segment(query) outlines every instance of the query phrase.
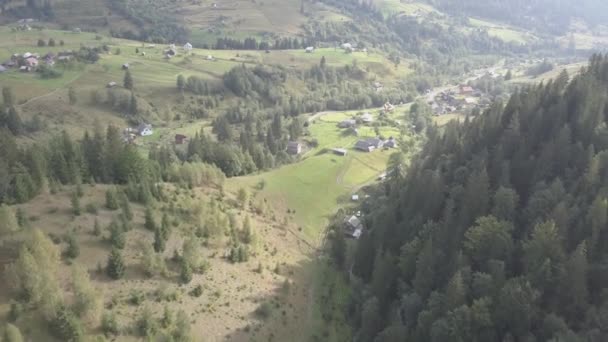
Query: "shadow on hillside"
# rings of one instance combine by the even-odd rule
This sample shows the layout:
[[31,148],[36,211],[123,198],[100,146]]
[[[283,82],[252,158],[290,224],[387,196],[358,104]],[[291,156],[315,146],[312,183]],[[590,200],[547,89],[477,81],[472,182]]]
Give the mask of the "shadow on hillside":
[[247,324],[231,331],[225,340],[232,342],[259,341],[309,341],[314,332],[312,331],[314,319],[315,306],[314,279],[318,260],[314,256],[310,256],[295,265],[281,264],[278,270],[265,270],[265,272],[276,274],[273,291],[265,296],[251,296],[244,299],[254,303],[254,309],[247,316],[243,317]]

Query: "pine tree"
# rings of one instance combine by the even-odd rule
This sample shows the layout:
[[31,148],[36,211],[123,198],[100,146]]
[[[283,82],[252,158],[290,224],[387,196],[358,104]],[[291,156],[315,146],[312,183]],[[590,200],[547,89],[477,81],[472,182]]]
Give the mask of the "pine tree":
[[73,259],[78,257],[80,253],[80,247],[77,239],[74,232],[72,232],[68,235],[67,240],[67,248],[65,254],[67,257]]
[[68,97],[70,105],[75,105],[77,102],[77,95],[75,90],[73,87],[69,87],[68,92]]
[[71,196],[71,200],[72,212],[75,216],[80,216],[81,214],[80,198],[79,197],[77,193],[78,192],[73,192]]
[[183,91],[185,88],[186,81],[184,76],[180,74],[177,78],[177,87],[179,91]]
[[110,242],[113,248],[119,249],[123,249],[125,246],[126,241],[125,232],[121,226],[114,220],[113,220],[108,228],[110,232]]
[[128,68],[125,72],[124,77],[123,84],[124,88],[129,90],[133,90],[134,86],[134,82],[130,71]]
[[187,284],[191,282],[193,275],[192,267],[187,261],[183,260],[182,259],[180,266],[180,280],[183,284]]
[[168,241],[169,238],[171,233],[171,226],[170,224],[168,215],[164,212],[161,222],[161,226],[160,228],[161,236],[164,241]]
[[243,223],[243,243],[249,244],[249,243],[253,242],[254,237],[254,233],[250,220],[249,216],[246,216]]
[[2,89],[3,100],[3,104],[5,108],[10,108],[14,106],[15,104],[15,100],[13,92],[11,88],[7,86],[3,86]]
[[155,252],[160,253],[164,252],[165,248],[166,242],[162,235],[163,235],[161,229],[157,228],[154,233],[154,244],[153,244]]
[[109,256],[106,270],[109,277],[115,280],[122,278],[124,276],[125,268],[124,262],[120,250],[116,248],[112,248],[111,252]]
[[105,205],[107,209],[111,210],[115,210],[119,208],[119,204],[118,202],[116,190],[112,188],[111,188],[106,191],[105,200]]
[[145,212],[145,223],[144,225],[147,230],[152,231],[156,231],[156,224],[151,206],[147,206]]
[[120,193],[120,206],[122,210],[122,213],[123,217],[127,219],[127,221],[131,221],[133,218],[133,214],[128,197],[124,193]]
[[139,109],[138,108],[138,101],[134,93],[132,91],[129,103],[129,112],[133,115],[137,114]]

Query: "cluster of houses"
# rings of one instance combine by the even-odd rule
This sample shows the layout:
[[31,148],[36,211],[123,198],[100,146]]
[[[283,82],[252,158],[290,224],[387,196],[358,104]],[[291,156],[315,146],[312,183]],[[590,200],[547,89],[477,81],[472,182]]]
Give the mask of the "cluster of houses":
[[[175,44],[170,44],[163,52],[165,59],[170,59],[178,54],[178,50]],[[182,50],[186,53],[190,53],[193,49],[193,45],[188,42],[182,46]],[[150,45],[147,47],[155,47],[155,45]],[[142,53],[145,54],[145,52]]]
[[429,103],[431,106],[432,110],[435,115],[441,115],[463,110],[473,108],[479,104],[479,100],[483,95],[482,91],[477,90],[470,86],[466,85],[460,85],[457,90],[448,90],[438,93]]
[[365,152],[372,152],[377,149],[386,148],[384,149],[396,148],[398,145],[396,140],[392,137],[386,140],[382,140],[382,139],[378,137],[373,137],[375,138],[370,138],[364,139],[357,141],[355,145],[355,149]]
[[57,62],[69,62],[74,57],[74,53],[71,51],[65,51],[57,54],[50,52],[43,56],[39,54],[27,52],[23,54],[13,54],[9,60],[3,62],[0,66],[0,72],[4,72],[10,69],[17,69],[23,72],[29,72],[34,71],[42,64],[53,66]]
[[152,135],[154,133],[152,125],[147,123],[143,123],[134,128],[130,127],[126,128],[123,132],[123,141],[127,143],[134,143],[138,136],[144,137]]
[[[350,53],[357,51],[367,53],[367,48],[358,49],[357,44],[355,43],[347,43],[340,44],[340,48],[345,51],[343,52]],[[315,51],[315,47],[311,46],[309,46],[305,48],[305,52],[308,53],[312,53]]]

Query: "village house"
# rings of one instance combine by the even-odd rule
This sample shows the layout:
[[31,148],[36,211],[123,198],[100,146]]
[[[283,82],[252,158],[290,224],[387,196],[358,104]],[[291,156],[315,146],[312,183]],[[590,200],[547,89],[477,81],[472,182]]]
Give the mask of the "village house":
[[472,95],[474,91],[474,90],[471,86],[465,85],[460,85],[459,90],[460,94],[463,95]]
[[351,196],[351,200],[355,202],[359,201],[359,196],[358,194],[354,194]]
[[39,63],[38,59],[34,57],[29,57],[24,60],[24,65],[31,69],[33,69],[37,67]]
[[384,146],[384,142],[379,138],[368,138],[370,139],[360,140],[355,144],[355,149],[366,152],[371,152]]
[[313,53],[315,49],[313,48],[315,47],[310,46],[308,47],[306,47],[305,52],[308,53]]
[[188,42],[189,43],[186,43],[183,47],[184,50],[188,52],[190,52],[193,48],[192,44]]
[[214,59],[215,58],[211,55],[207,55],[206,58],[206,60],[213,61]]
[[291,155],[299,155],[302,151],[302,144],[298,142],[294,141],[289,141],[287,147],[287,153]]
[[346,149],[340,148],[333,148],[331,151],[335,154],[341,156],[346,156],[348,151]]
[[378,92],[382,91],[383,90],[383,86],[382,83],[378,82],[374,82],[373,86],[375,91]]
[[152,124],[148,124],[142,123],[137,127],[137,131],[140,136],[149,136],[153,134]]
[[106,87],[109,88],[113,88],[117,86],[117,83],[113,81],[111,82],[109,82]]
[[338,125],[339,128],[351,128],[356,126],[356,120],[352,119],[348,119],[348,120],[341,121]]
[[188,137],[182,134],[176,134],[175,137],[175,144],[178,145],[183,145],[186,140],[187,138]]
[[345,235],[357,239],[362,235],[363,229],[363,225],[357,216],[353,215],[345,220],[344,229]]
[[122,65],[122,69],[124,70],[128,70],[130,67],[129,63],[126,63]]
[[0,73],[2,73],[6,71],[7,71],[7,67],[6,69],[5,67],[0,65]]

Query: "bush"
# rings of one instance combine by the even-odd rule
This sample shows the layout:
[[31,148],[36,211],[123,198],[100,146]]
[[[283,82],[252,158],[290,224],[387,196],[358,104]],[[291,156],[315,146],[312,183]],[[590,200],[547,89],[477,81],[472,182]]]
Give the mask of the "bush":
[[85,208],[86,212],[93,215],[97,215],[98,214],[98,210],[97,206],[93,203],[88,203]]
[[63,76],[63,73],[57,69],[46,65],[41,65],[38,69],[37,71],[39,72],[41,78],[46,79],[48,79],[59,78]]
[[129,303],[133,305],[139,306],[141,304],[145,301],[145,295],[142,291],[138,290],[132,290],[130,293],[129,299]]
[[105,336],[114,335],[118,335],[119,333],[119,326],[115,315],[111,312],[106,312],[102,317],[101,327],[103,332]]
[[202,294],[203,290],[201,285],[199,283],[190,293],[190,295],[194,297],[200,297]]
[[145,308],[136,323],[136,330],[139,335],[145,337],[153,337],[157,330],[157,322],[155,321],[149,308]]
[[272,315],[273,309],[272,305],[267,302],[263,302],[255,311],[256,316],[263,319],[267,319]]

